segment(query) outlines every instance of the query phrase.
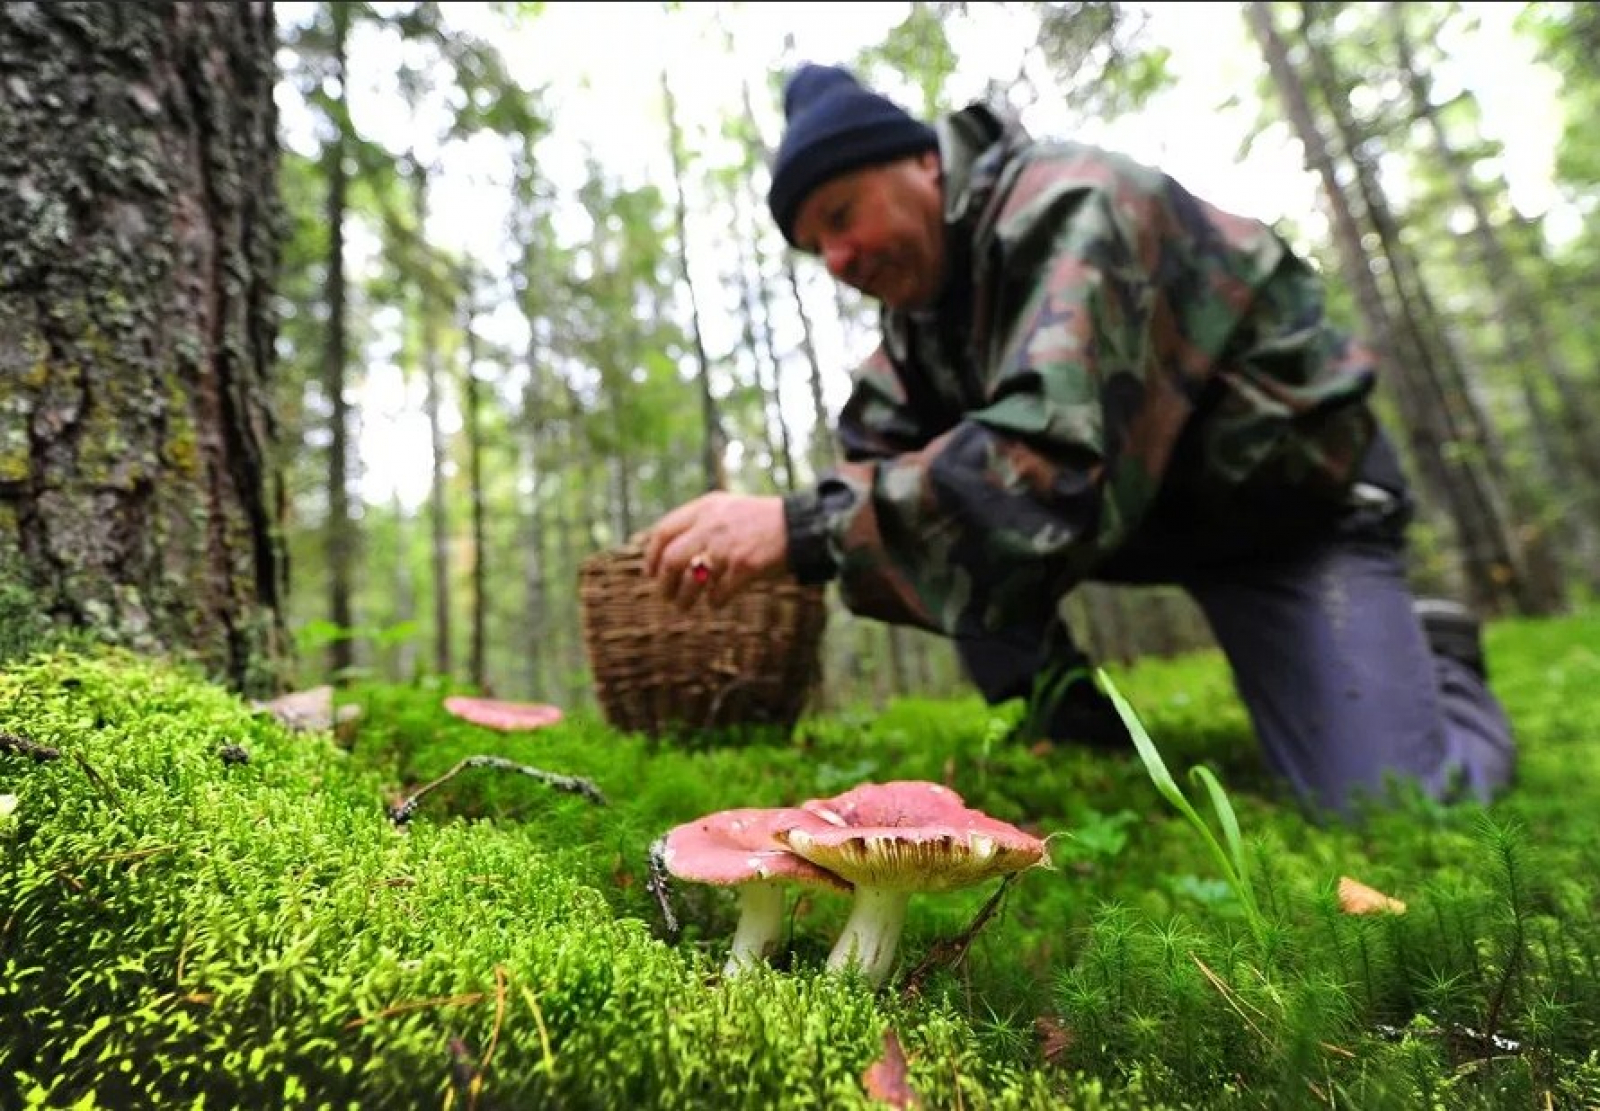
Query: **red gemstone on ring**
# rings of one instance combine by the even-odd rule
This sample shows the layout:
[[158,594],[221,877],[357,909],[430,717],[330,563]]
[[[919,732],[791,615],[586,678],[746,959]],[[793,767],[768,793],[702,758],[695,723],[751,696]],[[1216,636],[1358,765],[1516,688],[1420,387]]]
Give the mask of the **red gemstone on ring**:
[[710,576],[710,569],[705,563],[696,563],[691,566],[691,576],[698,583],[703,584],[709,580]]

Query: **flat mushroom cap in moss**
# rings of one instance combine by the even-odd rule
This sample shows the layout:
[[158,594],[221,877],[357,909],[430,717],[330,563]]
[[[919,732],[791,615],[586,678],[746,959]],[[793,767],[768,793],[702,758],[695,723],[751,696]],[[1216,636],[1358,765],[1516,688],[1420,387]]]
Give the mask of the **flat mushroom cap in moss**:
[[487,698],[464,696],[452,696],[445,699],[444,708],[453,716],[480,726],[507,732],[537,729],[556,724],[562,720],[564,712],[557,706],[540,703],[512,702]]
[[851,884],[790,851],[776,836],[778,829],[824,828],[823,819],[797,808],[742,808],[714,813],[673,828],[664,839],[662,860],[669,873],[683,880],[738,889],[740,914],[725,972],[730,975],[767,956],[776,943],[781,931],[785,884],[796,884],[850,893]]

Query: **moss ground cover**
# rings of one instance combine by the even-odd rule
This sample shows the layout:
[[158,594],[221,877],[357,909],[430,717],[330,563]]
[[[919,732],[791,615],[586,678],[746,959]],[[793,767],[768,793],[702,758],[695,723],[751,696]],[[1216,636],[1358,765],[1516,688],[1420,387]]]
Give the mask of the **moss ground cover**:
[[[44,655],[0,673],[0,791],[16,803],[0,820],[0,1106],[860,1107],[893,1105],[908,1090],[926,1107],[1589,1107],[1600,1101],[1600,839],[1594,836],[1600,804],[1600,614],[1556,621],[1505,623],[1490,629],[1490,660],[1525,753],[1516,791],[1492,807],[1444,808],[1409,798],[1347,826],[1309,821],[1266,780],[1222,663],[1209,654],[1118,669],[1114,677],[1180,783],[1196,764],[1210,769],[1236,815],[1254,917],[1204,839],[1156,788],[1139,757],[1019,748],[1004,738],[1021,707],[988,708],[975,699],[903,700],[883,710],[804,720],[792,738],[746,737],[735,747],[673,745],[619,733],[581,714],[542,730],[502,734],[447,716],[440,685],[358,686],[338,695],[364,712],[347,745],[324,733],[293,733],[197,677],[121,653]],[[791,896],[783,942],[769,969],[728,981],[718,975],[736,919],[728,892],[671,882],[665,892],[675,931],[650,885],[649,845],[670,826],[716,809],[788,805],[890,778],[942,781],[973,805],[1049,839],[1052,863],[997,887],[913,899],[893,976],[882,991],[820,972],[850,901],[823,891]],[[592,780],[606,806],[491,767],[469,768],[429,793],[402,827],[387,807],[474,754]],[[1404,914],[1348,915],[1338,903],[1339,877],[1352,876],[1405,902]],[[904,1090],[882,1080],[888,1032],[905,1051]]]

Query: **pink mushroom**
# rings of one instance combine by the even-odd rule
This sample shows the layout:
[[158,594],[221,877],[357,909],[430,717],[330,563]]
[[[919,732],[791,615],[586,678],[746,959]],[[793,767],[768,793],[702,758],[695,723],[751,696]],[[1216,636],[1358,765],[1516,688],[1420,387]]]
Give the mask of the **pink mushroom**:
[[662,858],[667,870],[682,880],[737,889],[739,918],[723,974],[732,976],[767,958],[777,943],[781,929],[786,885],[791,883],[849,893],[849,883],[795,855],[773,836],[776,829],[826,829],[821,818],[795,808],[746,808],[717,812],[673,828],[666,836]]
[[503,731],[532,730],[552,725],[562,720],[563,714],[560,708],[550,704],[515,702],[479,697],[453,696],[445,699],[444,708],[456,717],[481,726]]
[[831,799],[805,801],[800,808],[825,823],[798,823],[777,829],[777,839],[802,858],[854,884],[852,912],[829,956],[827,969],[838,974],[854,967],[873,987],[882,984],[891,969],[911,894],[964,888],[1035,865],[1045,858],[1045,843],[1014,826],[967,807],[956,792],[932,782],[898,781],[882,784],[864,784]]

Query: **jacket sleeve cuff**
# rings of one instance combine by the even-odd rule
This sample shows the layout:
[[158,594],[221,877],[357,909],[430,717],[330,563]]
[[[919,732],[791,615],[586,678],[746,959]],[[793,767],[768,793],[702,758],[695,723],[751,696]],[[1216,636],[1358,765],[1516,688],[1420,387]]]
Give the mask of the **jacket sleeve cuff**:
[[783,503],[787,545],[788,568],[801,585],[818,585],[828,582],[837,576],[838,567],[828,542],[826,509],[816,490],[784,495]]

